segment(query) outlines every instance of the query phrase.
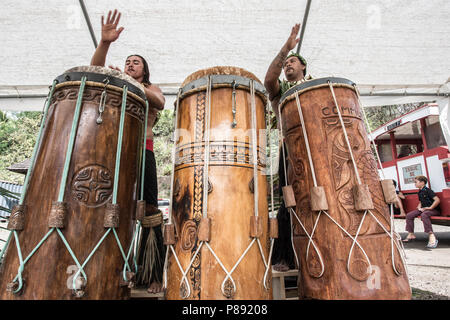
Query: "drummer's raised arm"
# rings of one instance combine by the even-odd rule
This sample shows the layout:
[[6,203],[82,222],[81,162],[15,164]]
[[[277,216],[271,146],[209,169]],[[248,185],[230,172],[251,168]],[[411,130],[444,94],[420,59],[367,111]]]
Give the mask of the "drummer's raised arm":
[[264,84],[269,94],[269,98],[271,101],[279,94],[280,88],[278,80],[282,70],[284,62],[289,53],[290,50],[294,49],[296,45],[300,39],[296,37],[300,29],[300,24],[297,24],[292,27],[291,33],[285,44],[283,46],[278,54],[275,58],[270,65],[266,74]]
[[109,11],[107,16],[106,23],[104,23],[104,16],[101,17],[102,31],[101,39],[99,44],[95,51],[93,56],[91,60],[91,65],[100,66],[105,66],[106,56],[108,52],[110,44],[118,39],[119,35],[124,29],[124,27],[117,28],[121,15],[122,14],[115,9],[113,13]]

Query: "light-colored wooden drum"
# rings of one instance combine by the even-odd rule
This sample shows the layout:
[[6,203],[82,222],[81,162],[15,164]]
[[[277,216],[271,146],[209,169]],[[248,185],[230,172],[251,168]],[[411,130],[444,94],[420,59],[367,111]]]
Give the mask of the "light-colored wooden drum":
[[26,179],[20,205],[14,208],[8,227],[11,231],[6,254],[1,267],[0,282],[0,299],[123,299],[129,296],[129,285],[136,270],[132,263],[132,251],[136,204],[138,200],[145,132],[146,98],[140,84],[123,73],[102,67],[78,67],[67,71],[55,79],[47,101],[43,122]]
[[378,175],[376,162],[371,150],[363,120],[356,87],[352,81],[340,78],[322,78],[305,82],[292,88],[283,95],[280,102],[281,124],[289,158],[288,185],[284,199],[289,199],[289,191],[293,190],[294,202],[287,205],[292,215],[294,243],[300,267],[299,292],[300,296],[317,299],[411,299],[411,293],[398,234],[393,232],[393,224]]
[[[168,246],[167,283],[166,299],[271,299],[270,270],[267,266],[268,255],[268,223],[267,188],[265,173],[265,112],[266,100],[263,86],[254,75],[240,68],[228,67],[217,67],[195,72],[185,80],[180,90],[176,115],[176,138],[171,219],[165,230],[165,241]],[[168,235],[173,228],[175,237]]]

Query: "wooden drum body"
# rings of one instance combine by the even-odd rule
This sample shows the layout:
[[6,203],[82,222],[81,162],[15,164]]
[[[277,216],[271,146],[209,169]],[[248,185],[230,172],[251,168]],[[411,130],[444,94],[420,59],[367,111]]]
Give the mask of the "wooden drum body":
[[[23,205],[23,212],[19,212],[24,221],[23,228],[12,229],[18,240],[14,236],[9,244],[1,269],[0,288],[0,299],[123,299],[129,296],[128,281],[132,277],[131,269],[125,267],[125,258],[131,245],[135,223],[135,214],[144,134],[145,96],[138,83],[124,74],[102,67],[79,67],[67,71],[55,80],[55,85],[35,159],[30,170],[29,182]],[[120,124],[124,125],[121,145],[120,162],[117,158]],[[66,158],[68,154],[72,132],[74,132],[73,150],[68,162]],[[74,122],[77,103],[80,99],[79,120]],[[65,169],[68,170],[64,189],[61,186]],[[21,269],[19,255],[25,260]],[[20,243],[20,252],[16,247]],[[125,102],[126,110],[122,112]]]
[[[173,179],[173,202],[171,220],[175,229],[176,240],[169,251],[166,299],[271,299],[270,283],[265,289],[264,275],[270,276],[266,271],[265,262],[268,258],[268,229],[267,186],[264,174],[265,160],[265,129],[265,99],[263,87],[254,75],[239,68],[227,67],[216,67],[195,73],[186,79],[180,92],[176,126],[177,134],[175,149],[175,169]],[[257,155],[257,166],[254,167],[252,129],[252,106],[255,112]],[[257,172],[257,196],[255,197],[254,171],[255,167]],[[209,152],[208,162],[205,167],[205,147]],[[252,105],[251,82],[255,84]],[[255,207],[258,211],[258,217],[254,219]]]
[[[378,175],[376,162],[371,150],[353,82],[340,78],[321,78],[297,85],[285,93],[280,101],[281,123],[289,157],[288,182],[294,190],[296,206],[291,210],[293,225],[294,244],[300,265],[299,296],[317,299],[411,299],[411,292],[402,256],[403,252],[396,234],[392,233],[389,209],[384,199]],[[362,204],[362,209],[354,204],[360,200],[356,191],[363,189],[366,184],[369,190],[368,200]],[[339,108],[348,138],[345,137],[337,107]],[[323,187],[325,197],[320,197],[319,187]],[[315,186],[310,158],[312,160],[316,181]],[[355,160],[358,176],[352,161],[352,155]],[[311,157],[308,158],[307,139]],[[306,125],[302,128],[301,115]],[[306,139],[302,130],[306,128]],[[350,153],[347,140],[352,148]],[[333,91],[338,105],[333,98]]]

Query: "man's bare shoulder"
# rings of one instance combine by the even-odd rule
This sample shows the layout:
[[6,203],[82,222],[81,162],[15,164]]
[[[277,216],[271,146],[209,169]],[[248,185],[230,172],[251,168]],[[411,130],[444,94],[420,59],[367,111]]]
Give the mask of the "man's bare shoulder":
[[153,91],[162,93],[162,91],[158,85],[151,83],[149,84],[143,84],[145,88],[149,89]]

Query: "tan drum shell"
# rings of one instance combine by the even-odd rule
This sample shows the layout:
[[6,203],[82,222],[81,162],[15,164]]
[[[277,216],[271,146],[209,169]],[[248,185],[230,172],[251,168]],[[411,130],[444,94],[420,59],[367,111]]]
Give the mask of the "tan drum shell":
[[[107,203],[111,202],[122,99],[122,89],[111,87],[108,92],[102,125],[97,125],[98,110],[103,84],[88,81],[84,91],[81,111],[64,197],[68,210],[64,226],[61,230],[79,261],[82,264],[107,230],[104,226],[104,216]],[[24,259],[50,229],[48,225],[48,219],[52,202],[57,200],[80,82],[74,81],[57,85],[50,104],[46,123],[42,136],[42,143],[36,157],[36,162],[24,202],[26,208],[24,230],[19,232],[19,239]],[[0,280],[0,299],[35,300],[76,299],[68,287],[77,269],[76,264],[55,230],[35,253],[25,266],[23,276],[25,282],[22,292],[16,295],[6,291],[6,286],[16,276],[19,266],[19,261],[15,241],[12,239],[1,267]],[[139,183],[145,110],[144,101],[130,92],[127,99],[117,201],[120,207],[119,225],[116,230],[124,251],[128,252],[135,224],[135,215],[137,196],[136,189]],[[88,279],[83,299],[125,299],[129,297],[129,288],[121,285],[124,262],[112,230],[84,268]],[[79,200],[76,185],[83,182],[79,175],[84,170],[90,170],[92,187],[96,183],[100,184],[106,195],[97,199],[92,192],[85,200]],[[109,173],[101,179],[95,179],[102,169]]]
[[[229,272],[250,243],[250,220],[254,213],[254,196],[249,187],[253,178],[253,165],[251,151],[251,137],[242,133],[251,128],[251,119],[250,112],[251,96],[248,89],[241,86],[236,91],[237,127],[232,130],[232,88],[228,86],[214,86],[211,95],[211,121],[209,181],[208,187],[203,184],[203,139],[205,132],[206,88],[189,92],[180,100],[178,122],[175,127],[185,132],[176,144],[176,157],[173,199],[173,221],[176,231],[176,243],[174,247],[182,266],[186,268],[199,244],[197,233],[203,206],[203,189],[209,187],[208,204],[208,216],[211,220],[210,241],[208,242]],[[226,275],[207,247],[203,245],[198,256],[187,274],[191,289],[191,295],[186,299],[226,299],[221,290],[221,285]],[[232,299],[271,299],[271,290],[265,290],[263,284],[265,267],[256,241],[232,275],[237,287]],[[268,224],[267,189],[266,178],[263,174],[265,159],[265,138],[260,139],[259,129],[265,129],[265,100],[256,94],[256,114],[258,133],[259,148],[258,185],[258,199],[259,216],[263,222],[263,232],[260,238],[265,258],[268,258]],[[166,299],[181,299],[180,290],[181,272],[172,254],[170,255]],[[220,66],[196,73],[187,78],[192,81],[209,74],[224,74]],[[240,75],[238,68],[227,67],[228,73]]]
[[[403,273],[399,276],[395,274],[392,266],[390,238],[369,214],[365,218],[364,223],[357,239],[366,252],[374,269],[375,274],[370,279],[367,270],[368,265],[360,249],[355,245],[351,259],[350,274],[347,270],[347,259],[353,241],[322,212],[313,239],[320,251],[325,266],[323,275],[318,255],[311,244],[308,258],[305,258],[309,239],[294,216],[292,217],[295,249],[300,260],[299,285],[299,296],[316,299],[411,299],[411,292],[405,268],[400,257],[399,251],[394,245],[394,253],[396,269]],[[354,237],[364,212],[355,212],[352,189],[357,183],[356,177],[330,89],[324,78],[320,85],[310,87],[306,84],[297,86],[318,185],[324,187],[329,207],[328,213]],[[334,89],[348,134],[362,183],[368,185],[375,208],[371,210],[386,229],[390,230],[388,205],[385,203],[377,171],[377,167],[365,129],[357,96],[353,87],[346,84],[334,83]],[[314,186],[295,96],[293,88],[290,95],[282,96],[281,109],[281,119],[289,157],[288,175],[289,183],[293,186],[297,206],[295,210],[306,230],[311,233],[318,214],[310,209],[310,190]]]

